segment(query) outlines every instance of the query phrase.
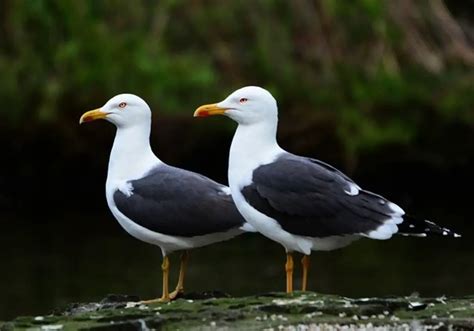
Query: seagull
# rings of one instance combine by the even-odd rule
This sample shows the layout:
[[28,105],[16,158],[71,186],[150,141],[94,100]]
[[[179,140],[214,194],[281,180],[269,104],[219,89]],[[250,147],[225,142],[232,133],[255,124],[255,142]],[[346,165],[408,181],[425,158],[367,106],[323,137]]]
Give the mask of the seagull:
[[[167,302],[184,292],[184,278],[188,256],[188,250],[229,239],[245,232],[255,231],[241,216],[232,200],[229,188],[202,175],[165,164],[153,152],[150,145],[151,111],[146,102],[138,96],[130,94],[120,94],[110,99],[103,107],[84,113],[79,120],[80,124],[100,119],[106,120],[114,124],[117,130],[110,156],[106,185],[106,198],[109,209],[120,224],[129,234],[140,240],[160,247],[163,257],[162,269],[163,277],[163,293],[161,298],[145,301],[143,303]],[[175,291],[170,294],[168,288],[169,266],[168,255],[175,251],[182,251],[178,284]]]
[[283,245],[287,254],[285,267],[287,280],[286,289],[289,294],[293,291],[293,252],[303,253],[302,264],[303,271],[302,290],[306,290],[311,251],[329,251],[346,246],[356,240],[364,237],[381,240],[389,239],[395,234],[422,236],[433,234],[455,237],[460,235],[426,220],[418,220],[405,214],[403,209],[381,196],[363,189],[347,176],[332,166],[316,159],[295,155],[286,151],[279,146],[276,139],[278,116],[277,102],[268,91],[260,87],[248,86],[235,91],[219,103],[200,106],[194,113],[194,117],[205,117],[213,115],[224,115],[239,123],[230,148],[228,175],[230,189],[235,203],[239,211],[256,230],[265,236]]

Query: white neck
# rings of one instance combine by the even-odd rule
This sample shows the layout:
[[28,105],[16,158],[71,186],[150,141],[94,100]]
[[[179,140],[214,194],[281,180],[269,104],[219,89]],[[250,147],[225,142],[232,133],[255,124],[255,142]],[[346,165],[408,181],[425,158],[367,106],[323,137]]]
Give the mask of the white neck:
[[285,151],[279,147],[276,139],[277,121],[273,122],[264,122],[249,124],[240,124],[236,131],[231,145],[229,159],[229,183],[234,183],[241,180],[244,177],[248,177],[250,171],[259,165],[270,163],[280,154]]
[[141,125],[137,125],[129,127],[121,127],[117,128],[116,136],[113,145],[109,161],[108,176],[108,180],[129,180],[141,177],[152,168],[162,163],[155,155],[152,151],[149,140],[151,123],[144,123]]

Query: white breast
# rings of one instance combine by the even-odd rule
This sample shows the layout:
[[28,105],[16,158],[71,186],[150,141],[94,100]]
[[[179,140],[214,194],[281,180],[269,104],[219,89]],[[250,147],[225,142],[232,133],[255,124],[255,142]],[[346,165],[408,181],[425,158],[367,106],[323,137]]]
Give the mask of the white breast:
[[277,159],[281,154],[286,152],[278,146],[275,139],[264,140],[254,136],[259,133],[253,128],[239,126],[233,140],[230,152],[228,178],[233,199],[239,211],[246,220],[260,233],[269,238],[282,244],[288,251],[300,251],[309,252],[311,244],[304,239],[299,241],[295,236],[283,230],[276,221],[255,209],[247,202],[241,192],[241,189],[252,183],[252,179],[253,171],[260,166],[271,163]]

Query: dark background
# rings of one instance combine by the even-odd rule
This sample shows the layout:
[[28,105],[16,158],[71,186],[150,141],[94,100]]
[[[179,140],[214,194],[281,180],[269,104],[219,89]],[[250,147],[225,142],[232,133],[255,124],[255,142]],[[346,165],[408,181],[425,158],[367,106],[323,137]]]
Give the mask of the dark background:
[[[204,103],[220,101],[235,89],[245,85],[260,85],[270,90],[278,100],[280,112],[279,143],[288,151],[322,159],[345,171],[363,187],[386,196],[411,213],[438,222],[463,234],[462,239],[432,238],[395,238],[389,241],[362,240],[340,251],[314,254],[309,287],[320,292],[359,296],[419,293],[423,295],[461,295],[474,293],[473,245],[471,240],[474,155],[474,1],[355,0],[350,2],[333,0],[259,1],[48,1],[4,0],[0,4],[0,142],[2,147],[0,167],[0,320],[23,314],[45,314],[56,306],[75,301],[99,300],[108,293],[137,294],[144,298],[156,297],[161,292],[160,251],[127,235],[109,213],[105,200],[105,183],[108,158],[114,134],[114,126],[104,122],[79,127],[78,120],[83,112],[100,106],[117,93],[129,92],[142,96],[154,111],[152,146],[159,157],[167,163],[194,170],[226,184],[228,150],[235,124],[220,117],[202,121],[191,118],[195,108]],[[217,288],[237,296],[284,289],[283,249],[277,244],[256,235],[245,236],[192,252],[187,287],[191,292]]]

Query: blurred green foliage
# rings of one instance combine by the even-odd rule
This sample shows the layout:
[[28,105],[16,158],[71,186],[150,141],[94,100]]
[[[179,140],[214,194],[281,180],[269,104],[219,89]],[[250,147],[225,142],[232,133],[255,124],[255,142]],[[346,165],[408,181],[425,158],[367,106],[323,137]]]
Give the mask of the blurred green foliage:
[[332,0],[311,1],[307,0],[218,1],[142,0],[133,1],[103,0],[66,1],[58,0],[3,0],[0,6],[0,74],[1,117],[4,125],[19,126],[27,119],[32,124],[53,123],[79,116],[77,112],[100,105],[113,95],[123,92],[135,93],[145,98],[156,111],[191,115],[195,107],[203,103],[220,100],[234,89],[246,85],[261,85],[271,90],[277,98],[282,113],[300,115],[291,125],[302,125],[316,113],[321,123],[336,123],[335,132],[349,153],[382,146],[387,143],[406,143],[416,138],[422,124],[435,118],[442,121],[460,121],[473,126],[474,84],[474,54],[463,28],[441,0],[392,2],[373,0],[338,1]]

